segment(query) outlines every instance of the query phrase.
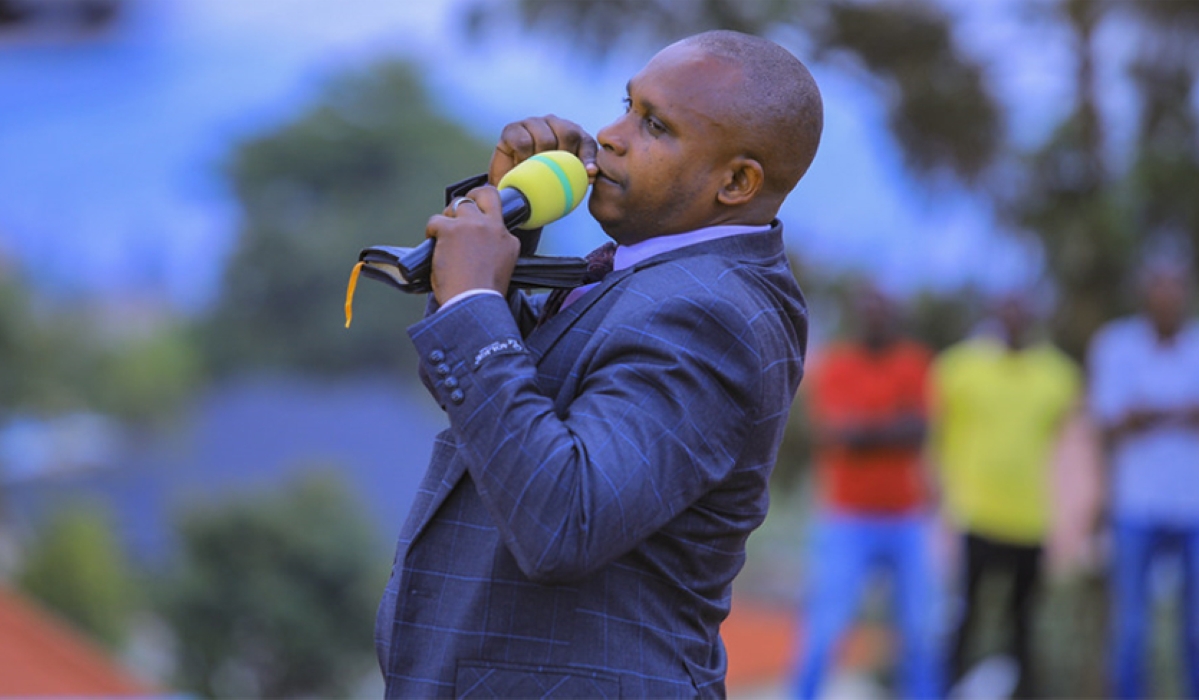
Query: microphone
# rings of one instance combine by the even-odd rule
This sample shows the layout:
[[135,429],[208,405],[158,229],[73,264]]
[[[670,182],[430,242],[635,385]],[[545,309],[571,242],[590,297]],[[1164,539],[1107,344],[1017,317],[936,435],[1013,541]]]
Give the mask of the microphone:
[[[567,151],[546,151],[533,156],[514,167],[497,184],[500,196],[505,227],[520,238],[518,232],[536,230],[567,215],[582,201],[588,186],[587,173],[580,159]],[[345,301],[346,328],[350,326],[352,315],[352,301],[360,273],[408,293],[426,293],[431,291],[431,270],[435,239],[427,239],[415,247],[371,246],[360,251],[359,260],[352,270]],[[511,285],[516,288],[572,288],[580,284],[588,269],[588,262],[583,258],[534,256],[538,237],[522,237],[522,249],[512,274]]]
[[[503,177],[497,185],[501,199],[503,220],[506,228],[513,233],[538,229],[569,214],[582,201],[588,186],[586,170],[580,159],[566,151],[556,150],[538,153],[517,165]],[[431,269],[435,239],[427,239],[397,260],[396,265],[407,280],[414,282],[428,277]]]

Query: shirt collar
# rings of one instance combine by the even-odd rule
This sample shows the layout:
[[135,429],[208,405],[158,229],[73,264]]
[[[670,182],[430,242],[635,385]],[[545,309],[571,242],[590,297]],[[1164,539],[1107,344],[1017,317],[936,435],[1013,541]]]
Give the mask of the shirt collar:
[[698,229],[690,232],[653,237],[628,246],[621,245],[616,248],[613,269],[619,271],[633,266],[652,257],[688,246],[730,236],[753,233],[761,233],[770,230],[770,225],[722,225]]

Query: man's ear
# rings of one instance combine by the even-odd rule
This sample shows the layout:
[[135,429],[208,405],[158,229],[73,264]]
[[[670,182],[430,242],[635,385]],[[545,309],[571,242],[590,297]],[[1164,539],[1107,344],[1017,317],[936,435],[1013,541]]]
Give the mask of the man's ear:
[[764,171],[762,166],[757,160],[744,156],[738,156],[731,161],[726,180],[717,194],[717,198],[720,203],[727,206],[736,206],[743,205],[751,201],[760,191],[764,183]]

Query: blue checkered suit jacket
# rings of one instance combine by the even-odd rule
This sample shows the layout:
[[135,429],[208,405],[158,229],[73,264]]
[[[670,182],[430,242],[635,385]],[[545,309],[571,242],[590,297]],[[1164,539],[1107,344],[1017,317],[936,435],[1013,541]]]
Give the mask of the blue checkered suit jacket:
[[393,570],[378,614],[376,643],[389,697],[722,697],[727,659],[718,629],[729,612],[731,582],[744,563],[746,538],[766,517],[768,480],[803,365],[807,331],[806,308],[785,256],[780,225],[766,233],[733,236],[672,251],[608,276],[600,285],[534,331],[522,322],[531,316],[495,295],[472,296],[414,325],[409,333],[419,352],[422,378],[448,414],[450,427],[438,437],[426,475],[400,535]]

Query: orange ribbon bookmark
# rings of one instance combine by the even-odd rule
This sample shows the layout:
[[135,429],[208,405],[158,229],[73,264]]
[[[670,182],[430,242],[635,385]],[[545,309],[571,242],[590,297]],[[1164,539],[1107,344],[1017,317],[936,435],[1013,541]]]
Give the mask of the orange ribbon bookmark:
[[360,261],[353,267],[347,288],[345,304],[345,328],[350,328],[352,317],[352,302],[360,272],[365,263]]

